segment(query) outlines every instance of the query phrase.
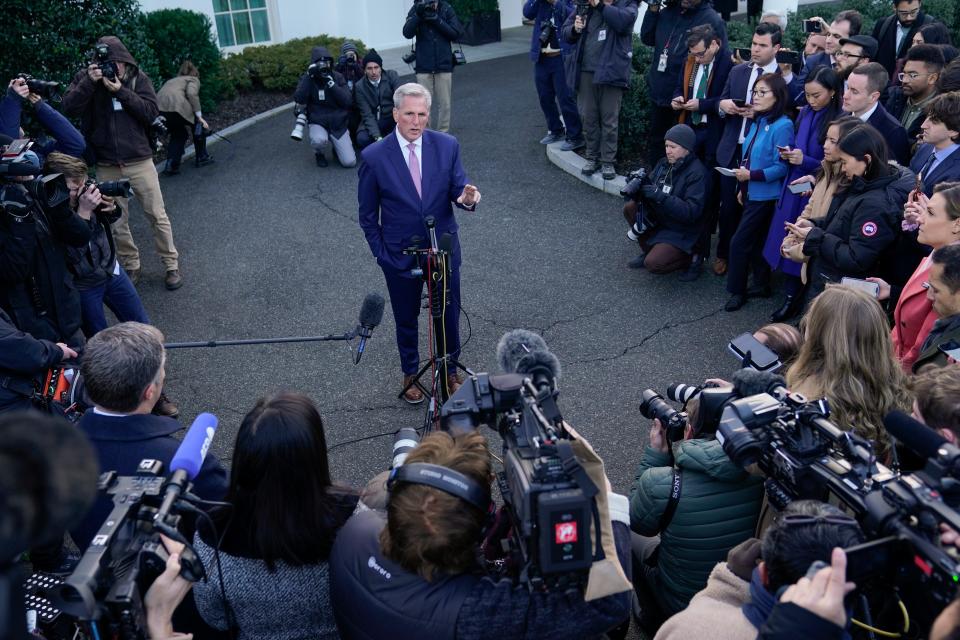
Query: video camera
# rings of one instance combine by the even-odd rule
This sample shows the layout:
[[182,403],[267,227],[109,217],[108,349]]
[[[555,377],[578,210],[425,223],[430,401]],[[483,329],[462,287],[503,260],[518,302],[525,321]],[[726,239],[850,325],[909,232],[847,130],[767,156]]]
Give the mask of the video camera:
[[59,96],[60,82],[37,79],[26,73],[20,72],[16,77],[24,80],[30,92],[36,94],[45,99],[49,100]]
[[[21,219],[32,214],[35,204],[45,209],[55,208],[69,200],[69,192],[63,174],[41,175],[43,170],[39,158],[36,153],[30,150],[33,144],[32,140],[21,137],[0,148],[0,209],[17,219]],[[23,180],[32,175],[33,179]]]
[[571,448],[572,436],[565,426],[557,404],[559,363],[538,334],[517,329],[502,336],[497,351],[504,375],[477,374],[468,379],[441,408],[441,428],[455,433],[473,430],[483,423],[496,429],[503,441],[503,470],[496,475],[509,520],[511,556],[508,562],[510,572],[535,590],[562,589],[585,583],[599,541],[591,540],[591,522],[599,532],[599,515],[595,499],[598,489],[580,465]]

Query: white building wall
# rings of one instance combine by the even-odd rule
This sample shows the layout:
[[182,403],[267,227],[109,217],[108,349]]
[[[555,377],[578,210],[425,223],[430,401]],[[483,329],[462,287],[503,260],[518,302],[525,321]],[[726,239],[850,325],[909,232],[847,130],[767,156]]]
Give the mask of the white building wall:
[[[368,46],[383,49],[404,46],[409,42],[402,37],[401,29],[412,0],[268,0],[272,41],[276,43],[291,39],[318,35],[324,33],[334,36],[359,38]],[[211,21],[215,25],[212,0],[139,0],[142,8],[146,12],[169,8],[182,8],[207,14]],[[522,20],[522,0],[501,0],[501,25],[504,29],[521,25]],[[244,47],[227,47],[224,51],[238,51]]]

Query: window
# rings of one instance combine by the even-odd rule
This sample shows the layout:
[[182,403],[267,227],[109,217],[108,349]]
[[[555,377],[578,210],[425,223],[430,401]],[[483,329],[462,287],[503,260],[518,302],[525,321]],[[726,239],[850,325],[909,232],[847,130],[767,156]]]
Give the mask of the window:
[[221,47],[225,47],[271,41],[268,15],[266,5],[267,0],[213,0],[214,11],[219,42]]

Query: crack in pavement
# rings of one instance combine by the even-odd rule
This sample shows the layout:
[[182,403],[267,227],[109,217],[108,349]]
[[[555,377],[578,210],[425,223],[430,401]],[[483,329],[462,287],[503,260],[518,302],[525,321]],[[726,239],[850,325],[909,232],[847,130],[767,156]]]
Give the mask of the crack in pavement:
[[356,218],[341,212],[326,201],[323,197],[323,192],[318,185],[317,192],[310,198],[317,201],[324,208],[335,215],[349,221],[354,222]]
[[369,406],[364,406],[348,408],[328,408],[323,412],[328,415],[331,414],[348,414],[366,412],[392,410],[394,411],[401,407],[396,404],[390,404],[392,405]]
[[631,345],[625,348],[617,355],[606,357],[601,357],[563,362],[564,366],[601,362],[609,362],[621,358],[629,353],[642,347],[652,339],[658,336],[665,331],[682,326],[694,324],[718,315],[725,310],[721,307],[713,311],[693,319],[670,323],[663,325],[648,335],[643,337],[637,344]]
[[593,312],[559,320],[549,325],[545,328],[539,331],[542,337],[548,332],[560,325],[573,323],[602,315],[608,312],[609,308],[604,310]]

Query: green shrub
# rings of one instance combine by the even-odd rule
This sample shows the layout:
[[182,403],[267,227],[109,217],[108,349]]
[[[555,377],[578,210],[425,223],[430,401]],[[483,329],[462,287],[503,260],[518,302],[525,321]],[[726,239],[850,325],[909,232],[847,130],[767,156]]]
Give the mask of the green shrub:
[[491,13],[499,10],[498,0],[447,0],[454,9],[459,19],[464,23],[470,19],[474,15]]
[[309,65],[312,48],[316,46],[326,46],[334,58],[338,57],[341,45],[347,40],[354,42],[361,56],[365,54],[365,45],[357,39],[334,37],[323,34],[318,36],[287,41],[281,44],[261,46],[248,46],[240,53],[231,55],[222,61],[222,76],[228,91],[231,95],[239,91],[262,89],[274,91],[293,92],[301,76]]
[[652,49],[641,42],[638,35],[634,34],[633,43],[632,66],[633,70],[630,87],[623,96],[619,118],[618,149],[618,157],[635,156],[642,153],[647,147],[647,136],[649,128],[649,93],[646,78],[647,72],[652,56]]
[[176,76],[182,61],[190,60],[198,67],[201,81],[201,104],[204,111],[212,111],[224,92],[220,69],[221,60],[220,53],[212,32],[211,22],[205,14],[181,9],[168,9],[151,12],[146,16],[147,38],[158,60],[159,78],[154,80],[158,88],[161,83]]
[[64,83],[64,90],[78,70],[85,66],[88,54],[99,36],[114,35],[120,38],[136,60],[140,68],[154,79],[158,76],[156,59],[147,42],[145,23],[137,0],[3,0],[4,32],[7,36],[0,39],[0,81],[3,87],[17,72],[26,72],[38,77]]

